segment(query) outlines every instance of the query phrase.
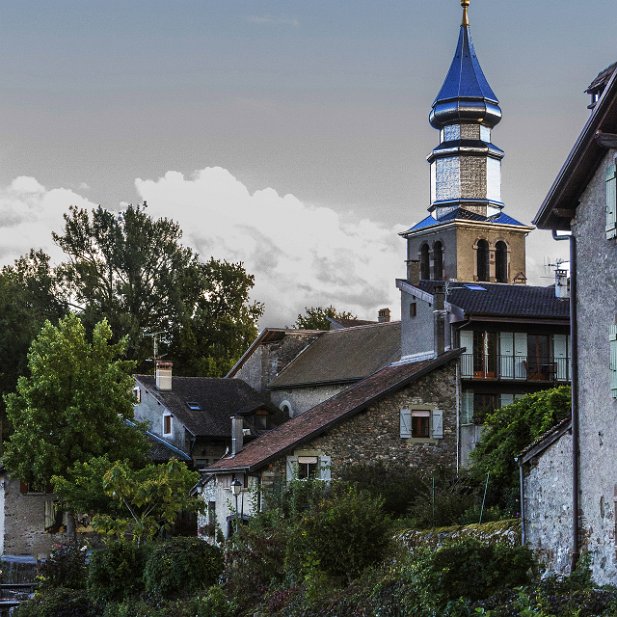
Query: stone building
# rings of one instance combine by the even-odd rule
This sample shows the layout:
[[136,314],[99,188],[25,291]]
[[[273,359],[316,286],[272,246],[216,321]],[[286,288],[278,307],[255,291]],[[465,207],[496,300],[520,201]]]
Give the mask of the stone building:
[[235,503],[230,490],[232,481],[237,478],[243,486],[238,505],[239,515],[245,518],[261,507],[261,488],[279,481],[314,478],[328,481],[339,477],[344,466],[359,463],[382,461],[406,462],[411,467],[429,469],[438,466],[457,468],[457,426],[456,369],[460,351],[454,351],[423,362],[390,364],[318,405],[288,421],[205,470],[205,477],[201,490],[207,508],[209,525],[217,524],[226,536],[231,532]]
[[[573,366],[572,458],[562,462],[564,481],[572,481],[569,524],[556,517],[556,507],[549,502],[536,504],[538,512],[528,513],[552,521],[555,533],[569,533],[572,564],[583,551],[590,555],[593,578],[598,583],[617,584],[617,464],[614,454],[617,449],[617,292],[617,210],[616,196],[617,130],[617,71],[614,65],[601,73],[587,90],[591,96],[590,115],[539,211],[534,222],[539,226],[569,238],[571,251],[572,337],[573,356],[576,360]],[[556,451],[553,447],[542,454],[542,459],[552,459]],[[555,571],[563,571],[561,564],[553,560],[547,565]]]
[[465,348],[460,365],[461,394],[460,457],[464,465],[480,434],[485,414],[530,392],[570,380],[569,301],[558,287],[532,287],[526,285],[525,238],[534,227],[522,223],[505,213],[500,188],[503,151],[492,143],[493,130],[502,118],[499,103],[480,66],[471,37],[467,8],[468,2],[463,0],[464,13],[454,59],[430,112],[430,124],[439,131],[440,142],[428,158],[431,170],[431,192],[428,216],[401,234],[407,241],[407,277],[396,282],[401,294],[401,350],[404,360],[415,361],[433,358],[450,349]]

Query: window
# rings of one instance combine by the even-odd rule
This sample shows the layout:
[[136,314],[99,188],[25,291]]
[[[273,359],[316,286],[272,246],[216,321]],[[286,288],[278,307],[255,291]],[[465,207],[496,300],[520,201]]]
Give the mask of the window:
[[612,397],[617,399],[617,325],[611,325],[609,337],[610,345],[610,362],[611,384],[610,383]]
[[506,243],[502,241],[497,241],[495,248],[495,267],[496,271],[495,274],[497,282],[504,283],[508,283],[508,266],[507,259],[508,261],[507,247]]
[[428,244],[424,243],[421,247],[420,252],[420,261],[421,279],[426,280],[430,280],[430,252]]
[[480,426],[484,422],[486,415],[493,412],[496,409],[500,407],[501,402],[500,395],[496,394],[478,393],[474,393],[474,423]]
[[313,454],[306,453],[287,457],[286,466],[286,476],[288,481],[299,480],[310,480],[312,479],[326,481],[330,481],[331,477],[331,457],[323,455]]
[[606,214],[606,238],[609,239],[617,237],[617,202],[616,179],[616,166],[615,161],[612,161],[607,168],[606,179],[606,202],[605,206]]
[[417,438],[430,438],[430,411],[424,410],[413,410],[411,416],[411,429],[412,437]]
[[443,265],[443,247],[442,242],[438,241],[434,243],[433,250],[433,265],[434,273],[433,278],[436,280],[441,280],[444,278]]
[[497,374],[497,332],[473,331],[473,366],[475,378],[492,379],[496,378]]
[[141,390],[139,386],[135,386],[133,389],[133,395],[134,403],[138,404],[141,403]]
[[477,253],[476,257],[477,261],[477,280],[482,281],[489,281],[489,246],[487,240],[479,240],[477,243]]
[[169,413],[165,413],[163,416],[163,434],[166,435],[171,435],[173,431],[172,428],[172,415]]
[[400,438],[405,439],[443,439],[443,411],[435,409],[431,411],[426,409],[400,409]]
[[409,313],[411,318],[415,318],[417,314],[417,304],[414,302],[413,301],[410,305],[410,309]]
[[279,408],[282,411],[290,418],[294,417],[293,408],[291,404],[288,400],[285,400],[280,403]]
[[255,414],[255,428],[266,429],[268,422],[268,412],[265,410],[257,410]]
[[190,410],[195,411],[199,411],[203,410],[203,409],[202,405],[198,402],[192,401],[187,401],[186,404]]

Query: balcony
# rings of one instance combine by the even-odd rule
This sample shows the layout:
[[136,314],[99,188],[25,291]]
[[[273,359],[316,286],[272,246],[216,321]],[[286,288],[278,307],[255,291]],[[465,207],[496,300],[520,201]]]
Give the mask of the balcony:
[[488,381],[506,380],[511,381],[521,381],[545,383],[564,383],[570,381],[570,358],[535,358],[474,354],[463,354],[461,358],[461,376],[465,379]]

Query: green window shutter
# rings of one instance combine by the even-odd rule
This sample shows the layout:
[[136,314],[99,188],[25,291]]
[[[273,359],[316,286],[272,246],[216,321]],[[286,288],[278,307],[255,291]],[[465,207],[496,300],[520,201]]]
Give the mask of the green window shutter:
[[297,457],[293,456],[288,456],[286,460],[286,477],[287,481],[292,481],[298,479],[298,461]]
[[607,239],[614,238],[617,234],[617,230],[616,226],[617,222],[617,211],[616,166],[614,160],[607,168],[606,176],[605,180],[606,184],[606,235]]
[[617,325],[610,325],[610,333],[609,337],[610,345],[610,366],[611,388],[611,394],[613,398],[617,398]]
[[400,409],[400,438],[404,439],[408,439],[412,437],[411,430],[411,410],[407,409]]

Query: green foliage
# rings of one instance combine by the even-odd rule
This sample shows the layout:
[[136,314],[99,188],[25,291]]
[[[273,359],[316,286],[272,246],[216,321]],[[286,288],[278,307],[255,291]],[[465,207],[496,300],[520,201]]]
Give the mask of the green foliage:
[[58,588],[54,589],[47,589],[44,593],[35,595],[35,598],[19,606],[13,614],[14,617],[98,617],[98,612],[85,591],[71,589]]
[[125,424],[125,419],[133,417],[131,364],[118,359],[124,351],[123,344],[110,344],[112,333],[107,321],[96,323],[89,343],[83,324],[75,315],[69,314],[60,321],[57,327],[47,321],[32,344],[28,355],[29,377],[20,377],[16,392],[6,396],[7,414],[14,431],[5,445],[2,461],[13,476],[32,484],[47,486],[54,475],[62,477],[77,462],[84,462],[95,456],[107,455],[112,459],[142,460],[147,450],[147,443],[141,433]]
[[28,255],[19,259],[11,266],[5,266],[0,271],[0,416],[2,420],[1,437],[8,437],[8,425],[5,420],[3,395],[14,391],[19,377],[27,372],[27,352],[33,340],[46,320],[56,323],[67,310],[66,304],[60,299],[54,274],[49,264],[49,257],[42,252],[31,251]]
[[110,462],[105,456],[71,467],[68,479],[54,477],[54,487],[63,502],[73,510],[95,513],[92,523],[94,529],[101,534],[121,540],[128,539],[138,544],[164,534],[170,530],[181,512],[196,512],[203,507],[203,502],[196,496],[191,496],[189,492],[199,478],[199,473],[190,471],[184,463],[173,459],[162,465],[151,464],[135,470],[127,461]]
[[337,319],[357,319],[357,316],[348,311],[338,311],[333,305],[326,307],[305,307],[305,314],[299,314],[293,327],[297,329],[324,330],[330,330],[331,324],[328,318]]
[[182,596],[187,596],[199,590],[203,590],[215,584],[223,569],[223,561],[220,549],[194,537],[177,537],[154,546],[145,567],[144,573],[145,589],[150,596],[156,599],[171,599]]
[[482,437],[471,455],[473,462],[471,472],[480,482],[490,473],[491,502],[515,512],[518,495],[518,470],[515,458],[525,449],[546,432],[568,416],[570,412],[570,389],[567,385],[531,394],[507,406],[496,410],[487,416]]
[[64,588],[69,589],[85,589],[87,582],[87,568],[86,564],[87,546],[75,543],[60,545],[53,548],[48,557],[41,566],[39,579],[39,588],[46,589]]
[[102,549],[95,551],[92,556],[88,570],[88,588],[94,600],[98,603],[103,603],[111,601],[120,601],[137,596],[144,591],[143,572],[150,549],[146,546],[139,547],[134,544],[119,542],[110,542]]
[[162,343],[167,345],[166,351],[174,355],[176,373],[222,376],[256,336],[256,322],[264,310],[260,303],[249,303],[249,295],[254,283],[254,277],[246,273],[242,264],[211,259],[206,263],[200,262],[196,253],[179,243],[183,233],[177,223],[167,218],[154,219],[148,215],[144,206],[128,206],[121,214],[99,207],[91,211],[74,207],[64,216],[65,226],[62,234],[53,234],[54,240],[70,259],[57,269],[62,282],[69,294],[82,306],[84,321],[90,325],[106,317],[118,339],[125,336],[128,340],[127,356],[141,364],[152,355],[152,340],[143,336],[145,332],[165,332]]

